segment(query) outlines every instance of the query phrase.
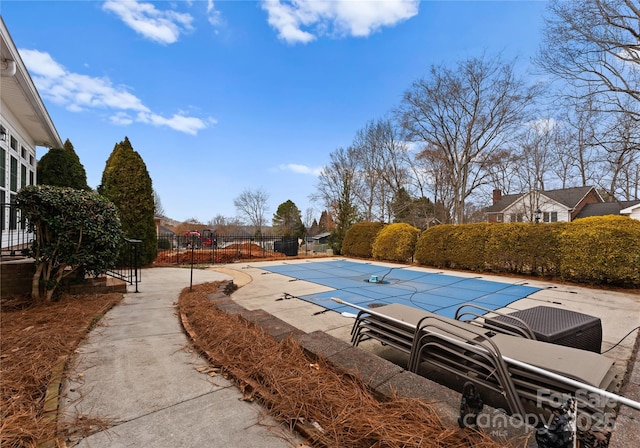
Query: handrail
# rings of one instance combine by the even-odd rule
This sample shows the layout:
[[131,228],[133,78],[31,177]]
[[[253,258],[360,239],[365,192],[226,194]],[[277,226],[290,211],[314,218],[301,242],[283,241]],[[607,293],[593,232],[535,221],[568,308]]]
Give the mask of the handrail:
[[131,285],[135,285],[135,292],[138,293],[138,285],[141,281],[141,275],[139,264],[139,252],[138,248],[142,242],[142,240],[137,239],[123,238],[127,246],[127,251],[125,254],[125,265],[118,268],[115,267],[106,271],[106,275],[122,280]]

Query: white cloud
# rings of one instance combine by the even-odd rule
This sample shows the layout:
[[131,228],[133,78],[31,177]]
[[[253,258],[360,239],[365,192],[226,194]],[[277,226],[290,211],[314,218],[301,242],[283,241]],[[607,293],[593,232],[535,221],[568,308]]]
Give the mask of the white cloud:
[[425,146],[424,142],[408,141],[404,141],[400,143],[406,146],[408,152],[411,153],[416,154],[422,151],[425,147]]
[[197,135],[197,132],[207,127],[207,124],[201,119],[194,117],[190,117],[179,114],[174,114],[171,118],[166,118],[154,113],[141,112],[137,114],[137,121],[154,125],[155,126],[166,126],[178,131],[193,135]]
[[187,116],[183,111],[175,114],[171,117],[167,118],[153,112],[137,97],[124,86],[120,85],[115,85],[107,78],[100,78],[71,72],[54,60],[49,54],[35,50],[20,49],[20,54],[32,77],[40,93],[46,98],[72,112],[78,112],[96,109],[104,109],[114,111],[109,119],[113,124],[126,125],[136,122],[168,127],[177,131],[195,135],[199,131],[215,123],[214,119],[204,120],[200,118]]
[[307,174],[318,177],[323,167],[313,168],[305,165],[299,164],[295,164],[291,163],[289,164],[283,164],[279,166],[280,170],[285,171],[291,171],[300,174]]
[[108,118],[113,124],[120,125],[127,125],[132,124],[134,120],[132,119],[130,115],[124,112],[118,112],[115,114]]
[[314,40],[319,36],[330,35],[366,37],[385,26],[393,26],[416,15],[419,8],[420,0],[294,0],[286,3],[281,0],[263,0],[262,8],[267,11],[269,24],[278,31],[278,37],[289,43],[307,43]]
[[207,3],[207,16],[209,23],[215,27],[221,24],[222,20],[220,12],[215,8],[214,1],[212,0],[208,0]]
[[127,25],[135,31],[150,40],[163,44],[170,44],[176,42],[182,33],[191,31],[193,18],[190,14],[168,10],[164,11],[158,9],[151,3],[140,2],[136,0],[107,0],[103,5],[103,9],[115,14]]
[[559,122],[552,118],[538,118],[538,119],[527,122],[524,124],[538,134],[546,134],[552,131],[559,126]]
[[28,61],[29,68],[37,69],[37,74],[50,78],[55,78],[62,77],[65,73],[64,67],[57,63],[49,54],[35,50],[31,50],[21,49],[20,54],[25,63]]

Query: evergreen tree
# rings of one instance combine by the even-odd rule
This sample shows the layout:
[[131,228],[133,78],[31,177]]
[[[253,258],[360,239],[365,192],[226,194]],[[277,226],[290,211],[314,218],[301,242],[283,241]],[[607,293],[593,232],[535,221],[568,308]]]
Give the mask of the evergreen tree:
[[75,151],[73,146],[68,138],[62,148],[51,148],[39,161],[37,167],[37,174],[38,184],[73,188],[87,191],[91,190],[87,183],[86,171]]
[[276,214],[274,214],[272,222],[275,231],[280,235],[285,237],[302,238],[305,232],[305,228],[301,218],[301,213],[297,206],[290,200],[287,201],[279,205]]
[[333,220],[332,216],[328,211],[324,210],[321,214],[320,220],[318,224],[318,233],[329,232],[335,228],[335,223]]
[[342,242],[348,229],[359,220],[357,207],[354,202],[354,195],[352,192],[352,185],[351,178],[349,177],[343,180],[343,185],[340,193],[340,197],[335,205],[336,213],[335,228],[332,230],[328,240],[331,247],[336,255],[340,255],[342,250]]
[[320,233],[319,228],[320,228],[318,223],[316,219],[314,219],[312,224],[308,230],[307,228],[307,234],[311,236],[314,236]]
[[155,205],[152,182],[143,159],[133,148],[127,137],[123,141],[116,144],[106,163],[101,184],[98,188],[98,192],[113,202],[117,208],[124,233],[127,238],[143,240],[138,254],[141,265],[153,263],[157,255],[157,237],[154,216]]

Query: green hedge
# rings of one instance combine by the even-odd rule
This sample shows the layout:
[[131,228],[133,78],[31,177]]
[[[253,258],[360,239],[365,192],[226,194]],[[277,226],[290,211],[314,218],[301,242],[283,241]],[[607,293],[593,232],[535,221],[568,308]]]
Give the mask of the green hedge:
[[422,265],[447,268],[558,276],[566,280],[587,283],[599,283],[623,285],[640,285],[640,221],[618,216],[607,216],[581,219],[570,223],[539,224],[527,223],[440,225],[426,230],[418,240],[414,257],[416,262]]
[[562,254],[560,269],[562,278],[579,282],[630,285],[640,285],[640,221],[619,216],[585,218],[574,221],[563,229],[560,239],[560,250]]
[[449,267],[451,258],[448,252],[448,248],[452,246],[453,225],[439,225],[430,228],[422,233],[416,245],[416,250],[414,254],[414,259],[418,264],[439,267]]
[[485,268],[489,270],[531,274],[552,275],[559,275],[560,258],[559,243],[560,233],[567,223],[561,223],[538,225],[527,223],[506,223],[497,225],[491,225],[485,248]]
[[380,260],[386,260],[402,262],[411,261],[415,251],[418,238],[420,234],[420,230],[406,223],[394,223],[386,226],[379,232],[373,244],[372,251],[373,257]]
[[489,223],[475,223],[455,226],[452,231],[453,243],[449,250],[450,266],[454,268],[474,270],[484,270],[486,258],[485,253],[486,243],[489,237],[488,232],[491,226]]
[[378,234],[383,228],[385,224],[378,222],[360,222],[355,224],[348,229],[342,242],[341,253],[346,256],[365,258],[372,258],[372,246],[375,239]]

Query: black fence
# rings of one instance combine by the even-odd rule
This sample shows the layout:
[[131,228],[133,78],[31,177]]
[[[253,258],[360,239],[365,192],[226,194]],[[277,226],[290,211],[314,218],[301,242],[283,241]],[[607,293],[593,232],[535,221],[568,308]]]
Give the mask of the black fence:
[[158,240],[158,263],[179,264],[206,264],[229,263],[241,260],[279,258],[298,256],[301,251],[305,252],[305,244],[296,238],[290,238],[279,236],[265,235],[252,237],[243,235],[238,236],[216,235],[195,235],[159,235]]
[[1,242],[0,259],[19,257],[27,254],[35,235],[29,231],[28,224],[25,218],[22,217],[19,208],[13,203],[0,203],[0,224]]

